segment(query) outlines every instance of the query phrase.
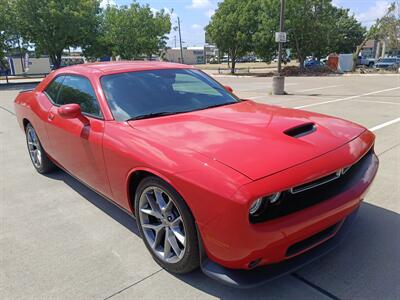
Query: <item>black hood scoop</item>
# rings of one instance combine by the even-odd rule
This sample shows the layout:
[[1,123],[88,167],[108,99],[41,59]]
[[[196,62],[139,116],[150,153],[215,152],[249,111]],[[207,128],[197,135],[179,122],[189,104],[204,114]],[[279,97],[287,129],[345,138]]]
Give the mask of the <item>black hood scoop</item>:
[[311,122],[309,123],[305,123],[291,128],[284,131],[284,135],[285,134],[294,138],[299,138],[310,134],[316,131],[317,129],[316,124]]

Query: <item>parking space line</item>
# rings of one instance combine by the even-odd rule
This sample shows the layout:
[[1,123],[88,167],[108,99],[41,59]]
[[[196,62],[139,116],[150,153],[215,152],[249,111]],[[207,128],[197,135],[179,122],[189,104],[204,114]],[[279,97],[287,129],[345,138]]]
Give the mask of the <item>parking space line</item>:
[[296,91],[296,93],[299,92],[305,92],[318,90],[331,88],[343,86],[344,85],[333,85],[329,86],[326,86],[315,88],[308,89]]
[[396,105],[400,105],[400,101],[399,103],[395,102],[381,101],[364,100],[351,100],[351,102],[360,102],[371,103],[386,104]]
[[132,287],[138,284],[151,277],[164,270],[164,269],[160,268],[162,269],[160,269],[145,277],[124,288],[120,290],[105,298],[103,299],[105,300],[109,299],[115,296]]
[[15,116],[16,116],[16,114],[10,110],[9,110],[6,108],[2,106],[0,106],[0,110],[1,109]]
[[397,87],[393,88],[377,91],[363,94],[342,98],[326,101],[305,105],[294,107],[295,109],[299,109],[316,106],[326,104],[354,99],[362,97],[376,94],[386,92],[400,89],[400,87]]
[[391,125],[396,123],[400,122],[400,117],[398,118],[397,118],[393,120],[380,124],[371,128],[369,128],[370,132],[371,130],[372,132],[380,129]]
[[292,273],[291,275],[295,278],[301,281],[312,288],[316,290],[327,297],[333,300],[340,300],[340,298],[339,298],[333,294],[323,288],[308,280],[302,276],[297,273]]

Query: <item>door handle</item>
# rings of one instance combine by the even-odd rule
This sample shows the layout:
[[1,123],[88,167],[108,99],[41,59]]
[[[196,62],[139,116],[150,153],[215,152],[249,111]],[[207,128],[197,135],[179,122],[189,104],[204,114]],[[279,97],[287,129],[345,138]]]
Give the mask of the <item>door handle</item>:
[[49,111],[48,119],[51,121],[54,119],[55,115],[54,113],[50,112]]

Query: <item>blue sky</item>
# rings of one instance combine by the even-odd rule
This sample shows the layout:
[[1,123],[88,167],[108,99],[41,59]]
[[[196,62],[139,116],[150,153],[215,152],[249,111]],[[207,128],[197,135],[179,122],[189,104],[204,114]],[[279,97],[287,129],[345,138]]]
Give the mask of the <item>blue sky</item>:
[[[181,20],[182,32],[182,36],[186,46],[200,46],[204,44],[204,28],[208,23],[217,5],[220,0],[171,0],[167,1],[159,0],[136,0],[141,4],[148,4],[155,10],[164,9],[169,10],[173,9],[172,20],[174,24],[176,21],[176,17],[179,16]],[[358,20],[364,25],[368,27],[373,23],[375,19],[383,15],[390,2],[389,0],[333,0],[334,5],[345,8],[349,8],[355,15]],[[124,5],[128,5],[134,1],[130,0],[103,0],[103,4],[107,2],[111,4]],[[168,45],[174,46],[174,37],[178,34],[171,32]]]

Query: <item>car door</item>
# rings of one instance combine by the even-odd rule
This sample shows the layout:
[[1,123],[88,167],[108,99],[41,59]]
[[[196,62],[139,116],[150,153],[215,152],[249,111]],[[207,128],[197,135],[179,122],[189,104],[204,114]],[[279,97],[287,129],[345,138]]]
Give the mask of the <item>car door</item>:
[[[57,92],[45,90],[53,104],[48,113],[47,128],[47,132],[50,143],[50,156],[70,173],[91,187],[105,195],[110,197],[110,190],[107,177],[103,154],[103,145],[104,123],[100,106],[90,80],[86,77],[74,75],[63,75],[63,79]],[[75,103],[80,105],[83,115],[89,120],[89,124],[85,124],[78,118],[70,119],[62,118],[58,112],[60,105]]]

